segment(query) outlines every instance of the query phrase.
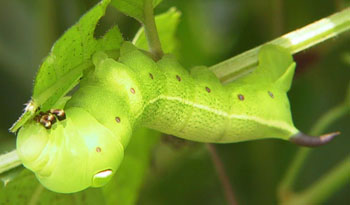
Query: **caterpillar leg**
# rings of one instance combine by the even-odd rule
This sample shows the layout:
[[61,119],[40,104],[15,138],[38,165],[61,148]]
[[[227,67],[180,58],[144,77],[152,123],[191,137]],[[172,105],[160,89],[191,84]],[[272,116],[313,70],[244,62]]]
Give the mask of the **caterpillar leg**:
[[66,118],[65,113],[63,109],[51,109],[49,113],[51,113],[55,115],[58,119],[59,120],[61,121],[65,119]]
[[39,121],[41,125],[42,124],[46,129],[50,129],[52,125],[53,124],[54,124],[56,120],[54,116],[50,113],[46,114],[43,114],[45,115],[41,116]]
[[64,110],[60,109],[51,109],[51,110],[46,112],[42,112],[35,117],[35,120],[44,126],[46,129],[50,129],[52,125],[56,122],[56,118],[60,121],[64,120],[66,118]]
[[331,141],[334,137],[340,134],[340,132],[334,132],[330,133],[315,137],[316,136],[310,136],[305,134],[301,132],[300,132],[295,135],[292,136],[289,140],[294,143],[298,145],[309,147],[317,147],[326,144]]

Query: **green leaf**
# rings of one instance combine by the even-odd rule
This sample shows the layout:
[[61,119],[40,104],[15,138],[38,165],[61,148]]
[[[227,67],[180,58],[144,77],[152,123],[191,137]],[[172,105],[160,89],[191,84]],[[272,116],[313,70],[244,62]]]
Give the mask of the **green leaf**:
[[0,202],[7,204],[53,204],[51,203],[66,205],[71,205],[100,204],[104,204],[104,198],[102,193],[100,189],[88,189],[84,191],[73,194],[61,194],[52,192],[44,188],[38,181],[35,177],[33,173],[26,169],[24,169],[15,180],[9,182],[5,188],[0,188]]
[[[177,44],[177,41],[175,37],[175,33],[180,20],[181,12],[180,12],[174,7],[172,7],[166,12],[162,14],[156,16],[155,19],[159,36],[162,46],[163,50],[165,53],[169,53],[174,52],[175,49]],[[149,49],[146,37],[143,26],[137,33],[133,41],[133,42],[137,47],[145,50],[149,50]]]
[[[130,16],[141,22],[145,21],[144,20],[144,0],[112,0],[112,2],[111,4],[123,13],[128,16]],[[153,7],[155,7],[163,0],[153,0]]]
[[116,174],[109,184],[104,187],[103,190],[107,204],[122,204],[124,205],[135,204],[139,194],[138,193],[144,179],[145,174],[148,169],[150,164],[150,160],[151,152],[156,144],[160,138],[160,133],[149,129],[143,128],[139,128],[133,135],[125,153],[124,159],[121,165]]
[[102,51],[118,50],[123,40],[122,35],[117,27],[114,27],[107,32],[101,39],[94,39],[94,32],[100,18],[104,15],[110,0],[103,0],[85,14],[76,24],[66,31],[63,35],[54,45],[49,55],[42,64],[36,77],[34,87],[32,99],[25,110],[25,112],[19,120],[15,123],[11,129],[13,133],[24,124],[29,119],[35,114],[38,108],[45,111],[51,108],[55,103],[75,86],[76,86],[79,80],[82,75],[82,71],[92,66],[91,55],[97,51],[104,50]]

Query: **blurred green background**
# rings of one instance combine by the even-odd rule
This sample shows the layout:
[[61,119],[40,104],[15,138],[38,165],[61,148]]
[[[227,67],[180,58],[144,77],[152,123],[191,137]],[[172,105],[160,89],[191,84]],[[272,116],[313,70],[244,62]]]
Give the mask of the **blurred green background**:
[[[257,0],[164,0],[156,10],[156,14],[163,12],[174,6],[183,13],[177,33],[178,48],[176,53],[182,64],[188,67],[202,64],[210,66],[260,44],[326,16],[350,5],[349,1],[336,0],[332,1],[274,0],[261,1]],[[15,122],[22,112],[25,103],[30,99],[33,81],[38,68],[42,60],[48,53],[55,40],[85,12],[98,1],[78,0],[0,0],[0,153],[14,149],[15,145],[15,135],[8,133],[8,128]],[[225,204],[224,195],[208,152],[203,145],[195,143],[181,143],[176,146],[168,140],[163,140],[154,151],[151,166],[139,195],[138,204]],[[350,35],[347,33],[294,56],[298,65],[292,88],[289,94],[295,123],[298,128],[308,132],[317,119],[329,109],[344,101],[350,77]],[[298,147],[289,143],[276,140],[264,140],[232,144],[216,145],[219,154],[223,161],[238,201],[242,204],[273,204],[277,202],[276,187],[291,162]],[[340,130],[343,134],[327,146],[315,149],[308,159],[296,184],[296,190],[301,190],[309,185],[350,154],[350,119],[349,114],[332,125],[328,131]],[[105,20],[112,24],[118,24],[126,40],[131,40],[139,27],[138,22],[117,12],[111,7]],[[346,204],[350,199],[350,182],[345,187],[335,193],[326,204]]]

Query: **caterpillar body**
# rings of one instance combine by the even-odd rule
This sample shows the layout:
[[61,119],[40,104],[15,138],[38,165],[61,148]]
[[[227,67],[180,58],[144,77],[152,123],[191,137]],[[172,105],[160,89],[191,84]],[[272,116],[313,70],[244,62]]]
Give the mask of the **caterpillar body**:
[[95,54],[92,59],[95,67],[85,74],[78,90],[65,105],[65,119],[50,120],[44,119],[48,126],[33,120],[20,129],[17,140],[17,151],[24,165],[35,172],[37,177],[44,186],[53,191],[67,193],[79,191],[90,186],[97,187],[105,185],[116,171],[123,158],[124,149],[127,145],[134,129],[139,125],[187,139],[201,142],[226,143],[269,138],[276,138],[293,141],[299,144],[314,146],[328,142],[336,133],[325,135],[318,138],[304,135],[293,125],[288,98],[286,94],[290,87],[294,72],[295,64],[290,54],[280,47],[269,45],[262,47],[259,54],[259,66],[254,72],[227,85],[222,85],[218,78],[206,67],[196,67],[189,72],[179,64],[173,56],[166,55],[160,60],[156,62],[129,43],[124,43],[120,51],[118,62],[101,52]]

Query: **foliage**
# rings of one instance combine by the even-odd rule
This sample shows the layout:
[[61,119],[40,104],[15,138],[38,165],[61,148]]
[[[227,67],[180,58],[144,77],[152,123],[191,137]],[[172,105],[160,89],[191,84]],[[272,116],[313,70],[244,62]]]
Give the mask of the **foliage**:
[[[143,204],[223,204],[225,201],[207,152],[201,145],[185,145],[175,149],[164,142],[156,146],[157,137],[151,137],[158,134],[146,130],[140,132],[144,137],[131,142],[125,157],[131,159],[123,165],[113,182],[103,189],[92,189],[73,195],[59,195],[43,189],[29,172],[20,168],[11,171],[0,177],[8,184],[0,190],[0,203],[45,202],[55,202],[64,204],[111,203],[133,204],[137,200]],[[163,2],[156,11],[166,11],[170,6],[175,6],[183,13],[177,34],[177,40],[166,32],[170,29],[175,32],[175,28],[178,21],[179,13],[171,10],[163,15],[162,25],[157,25],[165,52],[177,48],[176,53],[183,64],[187,66],[202,64],[211,65],[286,32],[297,28],[334,12],[336,6],[341,7],[341,3],[335,5],[330,1],[318,2],[318,9],[314,9],[315,2],[296,1],[286,2],[282,6],[272,0],[264,2],[256,1],[217,1],[181,0]],[[59,1],[6,1],[0,3],[0,58],[0,87],[7,88],[1,91],[1,115],[0,126],[2,130],[0,140],[0,151],[11,150],[14,146],[14,137],[6,135],[6,130],[18,115],[22,105],[31,95],[31,81],[38,64],[53,42],[48,41],[43,47],[43,39],[57,39],[67,27],[73,24],[86,8],[90,8],[93,4],[80,1],[72,1],[67,3]],[[349,81],[349,62],[340,57],[348,55],[349,35],[344,35],[336,40],[296,56],[298,64],[297,73],[290,95],[292,108],[297,126],[305,130],[326,110],[343,101]],[[292,159],[296,146],[278,141],[266,140],[265,141],[223,145],[217,146],[224,162],[239,202],[246,204],[268,204],[275,203],[277,185]],[[91,18],[85,22],[78,23],[75,28],[88,26],[89,38],[81,39],[82,45],[60,37],[51,53],[51,57],[46,58],[40,69],[39,74],[45,83],[40,85],[36,79],[33,98],[35,107],[43,104],[43,108],[49,107],[77,83],[82,70],[88,68],[90,64],[87,60],[93,52],[100,49],[107,50],[116,50],[122,39],[116,27],[108,32],[106,36],[97,40],[91,38],[96,24],[103,14],[108,1],[102,1],[95,9],[100,11],[89,17],[88,12],[81,20]],[[348,154],[349,116],[341,118],[327,130],[341,130],[342,136],[328,146],[314,150],[302,171],[295,187],[297,191],[306,187],[321,176]],[[142,1],[114,0],[112,4],[126,14],[143,22]],[[329,199],[328,203],[345,204],[348,197],[349,187],[345,187]],[[118,22],[122,31],[129,29],[121,25],[133,25],[133,20],[120,16]],[[58,80],[65,75],[71,77],[63,81],[64,89],[55,90],[54,83],[63,84]],[[142,48],[147,49],[145,37],[140,37],[138,41],[134,40]],[[52,60],[52,56],[65,54],[68,61]],[[67,32],[63,35],[80,36],[74,28],[71,33]],[[55,77],[53,82],[52,73],[42,67],[51,67]],[[44,25],[50,25],[56,29],[43,28]],[[148,160],[153,155],[151,168]],[[52,23],[44,24],[43,19]],[[123,38],[133,39],[131,35]],[[118,190],[114,196],[113,189]],[[83,56],[79,57],[84,48]],[[268,8],[273,10],[267,13]],[[174,47],[175,42],[180,44]],[[72,11],[67,15],[67,10]]]
[[[114,6],[126,15],[130,16],[140,21],[140,22],[144,22],[145,17],[144,16],[144,0],[112,0],[112,5]],[[152,0],[153,4],[153,7],[155,7],[163,0]]]
[[110,2],[109,0],[102,1],[80,19],[78,23],[69,29],[54,45],[49,55],[41,65],[35,81],[32,99],[29,103],[21,119],[13,126],[12,131],[14,132],[36,113],[34,112],[40,107],[41,111],[46,111],[55,105],[57,101],[73,88],[78,83],[84,69],[92,66],[91,61],[91,55],[97,51],[104,50],[104,51],[113,50],[117,50],[123,40],[119,30],[115,27],[113,28],[100,39],[94,39],[94,33],[95,27],[99,20],[104,14],[107,7]]

